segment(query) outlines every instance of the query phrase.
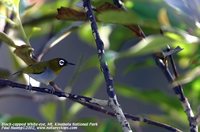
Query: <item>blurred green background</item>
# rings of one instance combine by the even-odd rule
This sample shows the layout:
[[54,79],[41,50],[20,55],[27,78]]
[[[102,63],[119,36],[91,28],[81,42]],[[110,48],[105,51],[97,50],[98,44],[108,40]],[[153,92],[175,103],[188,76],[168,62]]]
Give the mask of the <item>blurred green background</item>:
[[[127,12],[112,10],[106,4],[112,4],[112,0],[95,0],[91,3],[96,10],[95,15],[98,21],[100,35],[105,45],[106,50],[105,55],[114,80],[114,85],[118,99],[124,112],[149,118],[153,120],[171,125],[185,131],[189,130],[187,118],[179,101],[173,92],[166,78],[155,64],[151,54],[165,48],[168,43],[173,47],[179,46],[184,49],[174,57],[183,83],[185,93],[188,98],[195,113],[196,113],[199,105],[200,93],[200,85],[199,72],[194,72],[199,70],[199,62],[200,10],[199,12],[200,4],[197,0],[175,2],[172,0],[124,0],[124,5],[127,9]],[[29,40],[36,56],[39,54],[46,44],[50,44],[52,46],[42,59],[45,60],[56,57],[62,57],[72,62],[76,63],[76,67],[68,67],[63,70],[56,80],[56,83],[66,91],[81,95],[103,99],[107,99],[105,84],[100,68],[96,52],[96,47],[90,27],[90,23],[83,20],[84,16],[77,17],[76,13],[83,12],[82,1],[78,0],[20,0],[0,0],[0,30],[5,33],[14,41],[16,45],[20,45]],[[81,127],[77,131],[121,131],[120,125],[115,119],[103,114],[88,109],[76,103],[49,95],[17,89],[6,88],[1,90],[0,99],[1,122],[30,122],[34,121],[39,122],[97,122],[99,127]],[[7,44],[2,42],[0,49],[0,72],[1,78],[7,78],[9,73],[13,73],[25,65],[17,56],[13,54],[13,48]],[[167,131],[163,129],[142,123],[134,122],[130,121],[131,126],[139,132],[142,131]],[[143,41],[126,26],[139,24],[147,36],[146,42]],[[69,7],[65,10],[69,15],[61,15],[61,20],[56,19],[57,11],[59,7]],[[12,11],[21,17],[12,19]],[[21,78],[14,81],[26,83],[25,78]],[[64,37],[60,42],[55,44],[56,39]],[[164,29],[164,36],[160,35],[160,29]],[[21,33],[22,28],[25,32],[26,36]],[[18,94],[27,96],[16,96]],[[21,21],[22,27],[19,26]],[[185,78],[190,80],[185,81]]]

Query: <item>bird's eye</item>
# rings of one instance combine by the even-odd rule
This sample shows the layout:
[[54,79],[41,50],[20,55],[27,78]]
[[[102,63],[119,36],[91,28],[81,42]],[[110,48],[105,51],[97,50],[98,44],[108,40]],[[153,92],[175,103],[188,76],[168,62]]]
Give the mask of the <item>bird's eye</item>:
[[65,61],[63,60],[59,60],[59,64],[60,66],[64,66],[65,65]]

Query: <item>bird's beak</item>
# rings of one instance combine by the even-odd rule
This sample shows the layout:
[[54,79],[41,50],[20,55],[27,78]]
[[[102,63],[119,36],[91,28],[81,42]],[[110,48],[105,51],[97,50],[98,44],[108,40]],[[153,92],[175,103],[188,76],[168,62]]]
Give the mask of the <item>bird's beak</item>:
[[76,65],[73,63],[68,62],[67,64],[72,65]]

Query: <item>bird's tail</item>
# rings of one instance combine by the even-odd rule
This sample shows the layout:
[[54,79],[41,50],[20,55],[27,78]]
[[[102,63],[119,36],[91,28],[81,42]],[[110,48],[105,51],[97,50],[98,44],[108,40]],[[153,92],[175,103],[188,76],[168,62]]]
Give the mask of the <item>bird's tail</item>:
[[8,79],[14,80],[22,75],[23,72],[21,71],[22,70],[18,71],[14,73],[12,73]]

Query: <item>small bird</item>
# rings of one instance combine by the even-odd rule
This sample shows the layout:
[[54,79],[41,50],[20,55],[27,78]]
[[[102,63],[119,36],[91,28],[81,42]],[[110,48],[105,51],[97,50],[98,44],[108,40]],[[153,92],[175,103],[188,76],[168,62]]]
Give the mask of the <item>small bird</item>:
[[46,61],[39,62],[28,66],[13,74],[13,75],[16,74],[21,73],[19,74],[24,73],[30,75],[28,76],[44,84],[49,85],[50,82],[56,79],[57,75],[60,73],[64,66],[71,65],[76,65],[74,64],[69,62],[62,58],[56,58]]

